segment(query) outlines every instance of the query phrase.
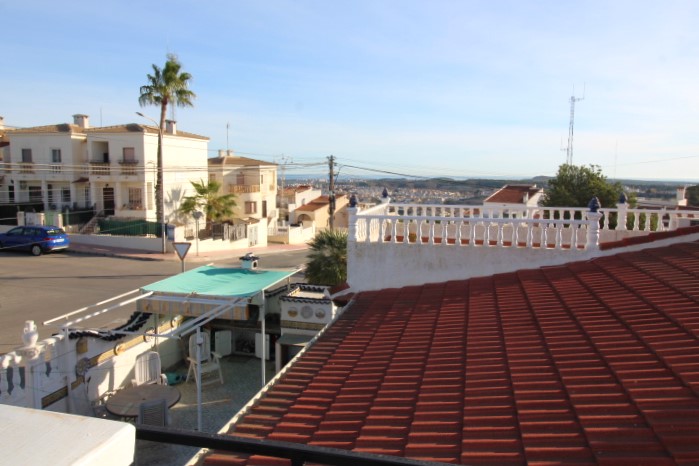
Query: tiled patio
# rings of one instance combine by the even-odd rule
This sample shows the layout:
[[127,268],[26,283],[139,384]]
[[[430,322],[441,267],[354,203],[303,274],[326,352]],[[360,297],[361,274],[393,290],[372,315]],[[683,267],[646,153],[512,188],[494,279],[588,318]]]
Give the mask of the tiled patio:
[[[217,375],[203,381],[216,380],[212,384],[202,386],[202,432],[216,433],[261,389],[261,363],[259,358],[233,355],[222,359],[222,365],[225,384],[221,385],[216,379]],[[198,448],[146,441],[137,440],[135,465],[185,465],[197,452]],[[191,380],[187,383],[182,383],[177,386],[181,393],[181,399],[171,410],[171,428],[196,431],[197,423],[197,391],[195,382]],[[267,361],[267,382],[274,376],[274,361]],[[174,371],[186,376],[187,366],[183,365]]]

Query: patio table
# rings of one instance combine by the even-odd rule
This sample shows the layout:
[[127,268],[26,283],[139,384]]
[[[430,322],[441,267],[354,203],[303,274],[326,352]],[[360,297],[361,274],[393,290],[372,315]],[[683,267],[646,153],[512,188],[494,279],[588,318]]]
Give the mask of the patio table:
[[108,399],[106,403],[106,409],[111,413],[118,416],[126,418],[134,418],[138,416],[139,412],[139,405],[146,401],[161,399],[166,399],[168,407],[171,407],[179,401],[181,395],[179,390],[173,386],[154,384],[149,384],[125,388],[116,392],[113,396]]

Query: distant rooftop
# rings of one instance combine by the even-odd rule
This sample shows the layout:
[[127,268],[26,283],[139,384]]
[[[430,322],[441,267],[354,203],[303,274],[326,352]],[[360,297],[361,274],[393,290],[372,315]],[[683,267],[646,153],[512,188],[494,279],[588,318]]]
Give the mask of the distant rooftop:
[[539,188],[535,185],[525,185],[509,184],[511,185],[506,185],[484,200],[484,203],[522,204],[524,203],[524,196],[526,195],[528,199],[533,197],[537,194],[543,192],[543,188]]

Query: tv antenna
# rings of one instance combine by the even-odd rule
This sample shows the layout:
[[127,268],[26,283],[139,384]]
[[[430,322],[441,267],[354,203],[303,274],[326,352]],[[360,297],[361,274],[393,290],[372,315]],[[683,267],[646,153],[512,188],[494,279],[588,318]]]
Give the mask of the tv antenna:
[[573,94],[570,98],[570,120],[569,125],[568,144],[566,150],[566,164],[572,165],[573,161],[573,147],[574,125],[575,102],[584,100],[585,96],[585,85],[582,97],[575,97],[575,91],[573,87]]

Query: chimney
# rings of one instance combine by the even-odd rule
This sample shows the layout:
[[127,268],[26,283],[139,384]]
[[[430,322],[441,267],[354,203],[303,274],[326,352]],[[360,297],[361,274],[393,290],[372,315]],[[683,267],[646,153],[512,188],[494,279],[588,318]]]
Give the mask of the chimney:
[[74,115],[73,116],[74,124],[84,129],[90,128],[89,127],[89,118],[87,115],[81,114],[76,114]]
[[166,125],[165,132],[169,134],[176,135],[177,133],[176,125],[176,121],[172,120],[167,120],[165,121]]
[[250,252],[239,258],[241,261],[241,268],[245,270],[257,270],[258,266],[259,257],[255,256]]
[[527,204],[529,200],[529,194],[527,191],[523,196],[523,204]]
[[4,117],[0,116],[0,130],[4,129]]
[[687,205],[686,192],[686,187],[678,187],[676,193],[676,197],[677,205],[680,206],[685,206]]

